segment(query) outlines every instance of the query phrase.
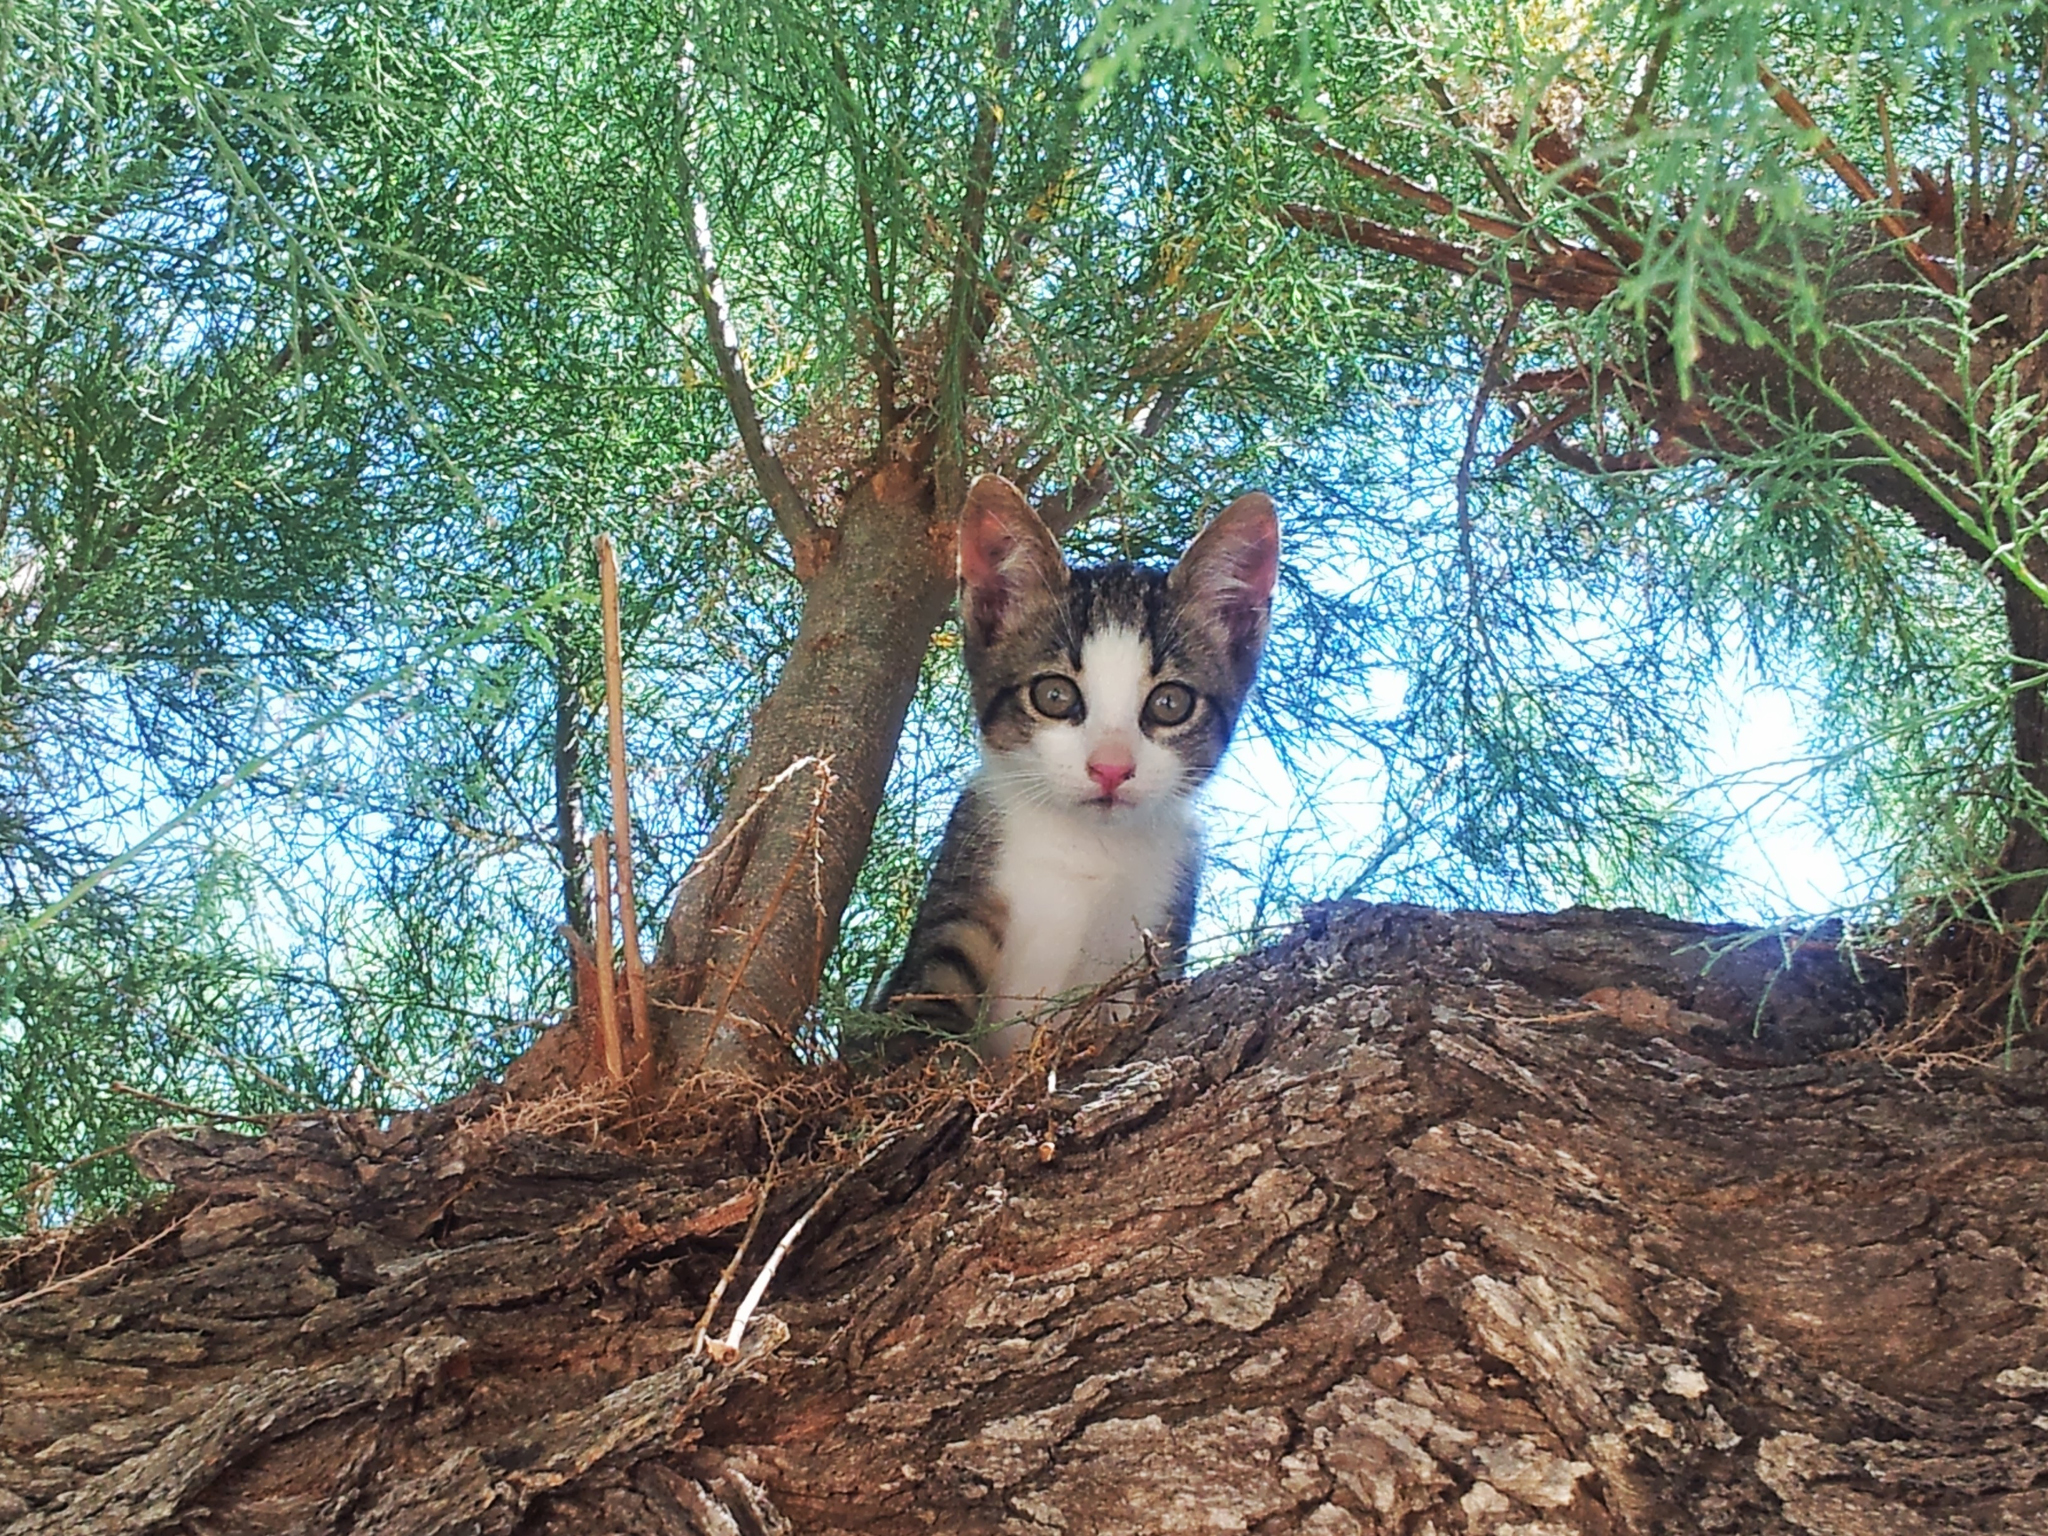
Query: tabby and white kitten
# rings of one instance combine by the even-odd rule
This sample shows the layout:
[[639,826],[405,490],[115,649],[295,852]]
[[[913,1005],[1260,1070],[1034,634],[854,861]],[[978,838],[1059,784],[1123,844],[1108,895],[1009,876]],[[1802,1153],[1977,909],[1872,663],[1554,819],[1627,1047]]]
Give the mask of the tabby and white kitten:
[[[958,524],[964,654],[981,741],[981,765],[953,812],[902,962],[878,993],[875,1006],[916,1022],[914,1035],[962,1037],[993,1027],[976,1045],[984,1056],[1002,1057],[1027,1046],[1048,1001],[1097,989],[1149,954],[1169,976],[1178,973],[1191,928],[1201,854],[1194,798],[1226,748],[1252,681],[1266,634],[1280,545],[1270,498],[1254,492],[1233,502],[1201,533],[1170,572],[1126,563],[1074,570],[1064,562],[1053,536],[1013,484],[991,474],[971,486]],[[890,1055],[905,1056],[915,1039],[898,1039]]]

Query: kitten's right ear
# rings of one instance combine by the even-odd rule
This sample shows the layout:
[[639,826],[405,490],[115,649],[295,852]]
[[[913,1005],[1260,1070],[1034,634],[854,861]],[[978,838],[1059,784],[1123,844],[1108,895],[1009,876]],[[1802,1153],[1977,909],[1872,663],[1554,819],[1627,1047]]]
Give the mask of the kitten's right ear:
[[963,622],[973,637],[986,647],[1007,629],[1014,628],[1022,615],[1064,590],[1069,574],[1054,537],[1015,486],[998,475],[984,474],[969,487],[958,525],[958,556]]

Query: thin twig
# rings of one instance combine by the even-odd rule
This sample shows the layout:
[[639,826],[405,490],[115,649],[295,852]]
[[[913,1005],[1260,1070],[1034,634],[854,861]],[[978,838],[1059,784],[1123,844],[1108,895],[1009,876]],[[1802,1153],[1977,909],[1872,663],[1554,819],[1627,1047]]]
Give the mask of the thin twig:
[[738,1356],[747,1325],[767,1290],[777,1269],[811,1219],[816,1216],[854,1174],[862,1170],[905,1133],[900,1132],[883,1138],[854,1164],[840,1173],[788,1229],[772,1251],[739,1306],[718,1354],[725,1361]]
[[1492,215],[1463,208],[1441,193],[1423,186],[1338,144],[1282,107],[1268,108],[1268,116],[1290,128],[1312,152],[1331,160],[1355,176],[1441,216],[1458,219],[1478,233],[1506,240],[1519,239],[1526,227]]
[[[1036,509],[1047,528],[1057,536],[1071,530],[1095,511],[1109,495],[1131,455],[1128,447],[1102,456],[1066,490],[1041,502]],[[1132,445],[1154,441],[1190,391],[1187,386],[1175,384],[1164,388],[1138,413]]]
[[209,1209],[210,1205],[203,1203],[171,1221],[164,1229],[149,1238],[95,1266],[49,1282],[23,1294],[0,1302],[0,1315],[26,1306],[39,1299],[105,1274],[158,1245],[181,1230],[194,1217]]
[[598,1023],[608,1071],[615,1080],[625,1076],[623,1045],[616,1008],[611,911],[609,838],[599,831],[591,839],[591,855],[595,881],[595,919],[593,928],[596,956]]
[[708,205],[698,189],[687,150],[695,66],[686,52],[677,61],[679,116],[674,157],[678,199],[686,210],[685,227],[696,268],[698,298],[720,379],[754,480],[790,548],[799,580],[810,578],[829,554],[829,541],[777,456],[767,447],[754,392],[718,264]]
[[1486,357],[1467,424],[1464,446],[1454,479],[1456,521],[1459,556],[1465,574],[1467,617],[1482,644],[1491,655],[1491,644],[1485,624],[1471,510],[1471,493],[1481,432],[1489,404],[1502,379],[1502,366],[1514,337],[1522,311],[1521,300],[1512,300]]
[[1496,470],[1504,467],[1531,447],[1549,438],[1587,413],[1591,407],[1591,396],[1587,395],[1574,400],[1554,413],[1537,421],[1524,430],[1511,444],[1496,457],[1493,465]]
[[113,1080],[107,1084],[110,1092],[199,1119],[210,1121],[228,1121],[266,1126],[280,1117],[254,1115],[236,1112],[216,1111],[139,1089],[118,1080]]
[[631,1017],[636,1040],[644,1049],[650,1040],[647,986],[637,924],[633,873],[631,831],[623,715],[622,650],[616,553],[610,535],[600,535],[597,542],[602,618],[609,768],[614,832],[613,836],[619,927]]
[[722,1299],[736,1276],[759,1228],[775,1185],[776,1165],[772,1160],[758,1187],[756,1201],[747,1226],[731,1258],[722,1271],[711,1292],[694,1332],[691,1353],[698,1356],[704,1352],[712,1323]]
[[1883,90],[1876,97],[1877,114],[1885,157],[1887,189],[1887,204],[1895,213],[1904,209],[1899,171],[1891,127],[1887,96]]
[[1674,2],[1659,17],[1657,39],[1642,82],[1624,122],[1623,135],[1632,137],[1646,127],[1676,33],[1680,5]]
[[[1530,212],[1491,157],[1468,138],[1466,143],[1479,170],[1503,205],[1520,224],[1533,229],[1537,227]],[[1434,76],[1424,73],[1423,82],[1445,117],[1462,132],[1470,127],[1463,113],[1457,108],[1444,84]]]
[[1952,296],[1958,292],[1955,277],[1939,265],[1917,242],[1902,220],[1887,208],[1879,192],[1818,125],[1808,109],[1762,63],[1757,64],[1759,80],[1775,104],[1797,126],[1817,136],[1812,148],[1859,200],[1880,210],[1877,221],[1881,229],[1897,243],[1901,256],[1940,291]]
[[[1414,231],[1396,229],[1365,217],[1288,202],[1274,211],[1280,222],[1334,236],[1360,246],[1384,251],[1462,275],[1477,275],[1494,266],[1489,254]],[[1620,269],[1602,253],[1583,247],[1569,247],[1542,257],[1540,266],[1511,259],[1500,264],[1510,287],[1517,292],[1572,308],[1591,311],[1617,289],[1621,276]]]
[[817,774],[809,819],[788,860],[782,876],[750,934],[747,945],[733,967],[729,981],[705,1031],[705,1052],[731,1011],[731,1005],[796,880],[797,872],[809,852],[813,871],[813,904],[818,916],[818,929],[814,949],[822,956],[826,916],[821,889],[822,829],[824,810],[837,779],[829,758],[814,760]]
[[[963,504],[967,485],[967,423],[969,398],[993,314],[993,291],[985,265],[988,207],[995,183],[1003,115],[991,75],[977,91],[977,124],[969,151],[951,270],[941,353],[933,400],[935,424],[931,474],[938,506],[948,515]],[[1013,47],[1017,17],[1014,3],[997,16],[992,51],[998,70],[1007,64]]]

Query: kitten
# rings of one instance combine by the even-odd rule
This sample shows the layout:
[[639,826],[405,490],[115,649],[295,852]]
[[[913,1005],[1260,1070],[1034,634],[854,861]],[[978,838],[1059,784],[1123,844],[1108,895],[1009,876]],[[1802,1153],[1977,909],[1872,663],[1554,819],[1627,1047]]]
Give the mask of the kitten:
[[1201,854],[1194,799],[1228,744],[1265,640],[1280,544],[1273,504],[1263,493],[1239,497],[1204,530],[1170,572],[1124,563],[1076,570],[1066,565],[1051,534],[1014,485],[990,474],[971,486],[958,524],[964,657],[981,738],[981,765],[952,813],[903,961],[877,994],[876,1007],[916,1022],[888,1053],[900,1059],[936,1037],[970,1037],[983,1056],[1000,1057],[1027,1047],[1049,1001],[1095,990],[1148,957],[1167,975],[1178,975],[1192,923]]

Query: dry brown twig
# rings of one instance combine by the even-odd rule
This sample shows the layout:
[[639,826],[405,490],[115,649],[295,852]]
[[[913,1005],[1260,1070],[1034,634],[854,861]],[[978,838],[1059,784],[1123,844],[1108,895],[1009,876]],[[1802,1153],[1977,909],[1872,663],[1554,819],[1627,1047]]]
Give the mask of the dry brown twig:
[[1780,110],[1798,127],[1816,136],[1812,148],[1854,195],[1865,204],[1881,209],[1877,219],[1880,228],[1897,243],[1901,257],[1938,290],[1953,297],[1958,292],[1955,276],[1939,265],[1921,246],[1879,192],[1818,125],[1803,103],[1760,62],[1757,69],[1760,83]]
[[598,832],[591,839],[591,863],[595,884],[595,906],[593,932],[595,953],[598,1026],[608,1072],[614,1080],[622,1079],[625,1073],[623,1045],[616,1006],[611,907],[609,839],[606,833]]

